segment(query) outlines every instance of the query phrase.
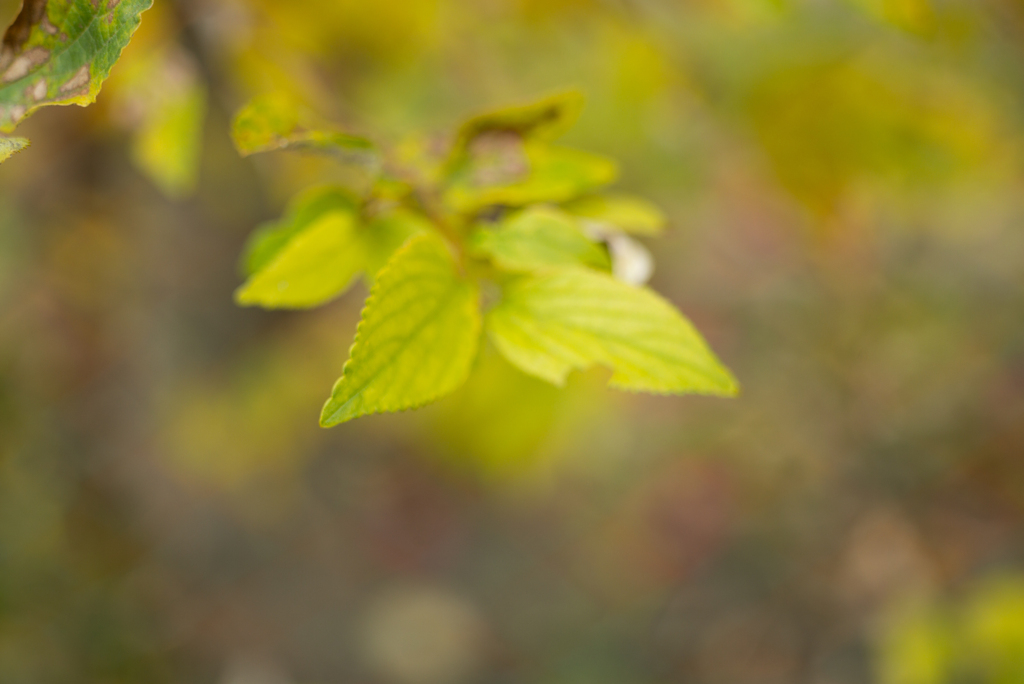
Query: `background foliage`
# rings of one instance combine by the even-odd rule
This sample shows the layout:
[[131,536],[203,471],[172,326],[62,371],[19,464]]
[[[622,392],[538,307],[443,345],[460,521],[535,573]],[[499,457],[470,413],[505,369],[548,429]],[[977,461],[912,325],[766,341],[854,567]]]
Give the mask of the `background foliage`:
[[[1024,530],[1024,241],[1021,183],[1024,5],[1014,0],[315,0],[157,0],[93,108],[47,108],[17,128],[33,145],[0,165],[0,680],[26,682],[419,683],[448,682],[931,684],[1020,681],[1024,613],[1020,596]],[[408,130],[448,131],[468,114],[569,85],[588,93],[587,108],[565,143],[621,159],[621,187],[655,199],[669,215],[670,229],[649,244],[657,259],[653,286],[687,313],[744,385],[738,400],[644,397],[607,391],[608,372],[572,374],[564,391],[515,372],[488,346],[466,387],[422,412],[370,417],[326,432],[315,425],[326,386],[346,360],[362,297],[347,297],[314,312],[266,312],[235,307],[231,294],[243,279],[236,258],[251,228],[281,218],[288,198],[325,177],[353,183],[351,168],[325,156],[275,153],[242,160],[228,138],[230,115],[253,96],[284,92],[346,129],[417,151]],[[13,19],[16,3],[0,0],[0,21]]]

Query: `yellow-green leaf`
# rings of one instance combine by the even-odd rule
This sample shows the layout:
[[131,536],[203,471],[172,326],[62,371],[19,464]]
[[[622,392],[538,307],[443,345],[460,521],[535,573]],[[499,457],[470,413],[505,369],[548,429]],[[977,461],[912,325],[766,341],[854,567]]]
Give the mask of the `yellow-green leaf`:
[[615,162],[602,156],[569,148],[532,144],[524,147],[524,167],[521,174],[509,178],[481,176],[470,163],[454,177],[445,194],[445,203],[457,212],[474,213],[490,206],[504,206],[517,207],[544,202],[556,203],[566,201],[598,189],[614,181],[619,173]]
[[29,142],[26,138],[14,138],[0,137],[0,162],[3,162],[15,153],[24,149],[28,146]]
[[328,212],[341,210],[355,212],[358,205],[356,198],[348,191],[338,186],[320,186],[302,192],[292,199],[284,216],[281,220],[264,224],[253,231],[246,244],[242,259],[242,265],[245,275],[252,275],[269,264],[291,239],[303,231]]
[[483,135],[492,133],[512,134],[522,139],[552,140],[562,134],[574,125],[583,109],[585,98],[581,92],[573,90],[555,94],[530,103],[504,108],[472,117],[461,126],[452,149],[451,158],[454,163],[465,154],[474,140]]
[[496,266],[507,271],[526,272],[568,265],[584,265],[607,270],[611,267],[608,254],[603,248],[586,237],[572,218],[557,210],[545,207],[538,207],[524,210],[503,221],[496,229],[480,228],[471,237],[471,248],[478,254],[488,256]]
[[103,82],[139,24],[141,13],[152,5],[151,0],[26,0],[16,20],[5,33],[0,51],[0,132],[10,132],[33,111],[43,106],[76,104],[84,106],[94,102]]
[[[316,306],[342,294],[359,273],[364,273],[369,283],[392,255],[412,234],[430,229],[429,221],[399,205],[380,211],[367,220],[360,218],[359,202],[346,190],[337,186],[324,186],[305,191],[293,200],[283,220],[260,227],[251,235],[243,261],[248,280],[237,292],[236,299],[241,304],[262,306],[266,308],[306,308]],[[351,222],[343,218],[339,224],[339,215],[351,217]]]
[[343,293],[365,266],[365,255],[357,234],[357,216],[349,211],[331,211],[322,216],[306,229],[287,243],[267,266],[250,277],[236,293],[235,300],[242,305],[257,305],[267,308],[307,308],[317,306]]
[[447,245],[435,233],[424,233],[413,238],[395,254],[379,275],[365,306],[349,359],[322,412],[320,423],[326,428],[367,414],[405,410],[431,402],[457,389],[467,378],[479,344],[481,321],[477,287],[460,276]]
[[340,131],[330,126],[321,124],[314,115],[292,99],[282,94],[275,94],[254,99],[237,113],[232,123],[232,136],[239,153],[246,156],[256,153],[288,148],[304,149],[339,154],[353,161],[371,163],[374,158],[373,144],[365,138]]
[[644,235],[655,235],[661,233],[666,223],[665,216],[657,206],[641,198],[624,194],[602,194],[598,195],[589,195],[572,200],[562,205],[568,213],[581,218],[611,225],[625,232]]
[[901,615],[888,626],[883,635],[876,664],[877,680],[881,684],[945,684],[950,681],[949,676],[954,666],[954,648],[957,636],[942,614],[935,610],[919,608]]
[[562,386],[569,372],[598,364],[613,369],[610,386],[625,390],[675,394],[690,393],[731,396],[739,390],[733,377],[718,360],[691,323],[668,302],[650,290],[631,286],[596,271],[576,267],[539,275],[522,277],[506,285],[501,301],[487,314],[487,330],[495,345],[506,358],[523,371]]
[[964,612],[964,618],[961,624],[964,634],[963,645],[966,656],[977,665],[989,672],[992,682],[996,684],[1009,684],[1020,681],[1022,661],[1024,653],[1024,581],[1014,576],[994,576],[976,589],[969,606]]

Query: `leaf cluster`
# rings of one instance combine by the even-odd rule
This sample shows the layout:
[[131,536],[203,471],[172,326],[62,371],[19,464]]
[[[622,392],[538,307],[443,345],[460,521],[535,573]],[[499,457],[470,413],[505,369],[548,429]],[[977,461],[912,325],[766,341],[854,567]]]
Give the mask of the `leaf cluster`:
[[348,361],[321,413],[321,425],[329,427],[363,415],[419,407],[452,392],[467,381],[484,334],[511,364],[531,375],[562,386],[570,372],[598,365],[612,369],[610,386],[627,390],[670,394],[689,393],[731,396],[738,385],[688,320],[662,297],[642,285],[650,273],[650,255],[631,235],[653,236],[663,229],[664,218],[658,209],[641,198],[604,192],[617,176],[616,163],[602,156],[559,145],[556,138],[573,124],[582,109],[582,96],[570,91],[529,104],[475,116],[462,125],[447,146],[417,145],[417,153],[383,151],[369,140],[325,123],[280,96],[255,99],[235,116],[232,135],[242,155],[289,148],[333,155],[363,168],[370,180],[363,191],[337,186],[314,187],[296,197],[280,220],[259,227],[251,236],[242,259],[246,280],[235,293],[238,304],[274,308],[313,308],[344,294],[361,275],[371,287]]

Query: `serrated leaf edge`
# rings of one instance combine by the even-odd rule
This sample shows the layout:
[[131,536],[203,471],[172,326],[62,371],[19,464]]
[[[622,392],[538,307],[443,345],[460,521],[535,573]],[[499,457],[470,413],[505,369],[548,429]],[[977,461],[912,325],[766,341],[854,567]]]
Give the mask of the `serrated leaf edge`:
[[[390,258],[387,265],[379,271],[371,291],[364,304],[354,338],[349,350],[349,357],[343,366],[341,375],[332,387],[331,394],[323,406],[319,423],[321,428],[330,428],[360,417],[385,413],[400,413],[420,408],[452,393],[468,379],[480,347],[479,342],[483,325],[482,317],[478,315],[474,319],[474,335],[477,339],[477,347],[473,354],[474,358],[467,366],[465,375],[454,388],[433,395],[418,402],[400,407],[382,406],[345,420],[331,422],[327,417],[327,410],[333,400],[333,395],[344,379],[352,362],[352,352],[360,342],[365,331],[366,319],[365,314],[380,297],[382,276],[393,264],[403,252],[409,251],[418,240],[431,239],[439,239],[445,244],[445,248],[450,251],[448,244],[438,236],[430,233],[411,236]],[[455,289],[441,304],[436,307],[435,311],[441,311],[455,293]],[[337,409],[332,412],[332,416],[337,415],[343,407],[347,405],[358,395],[354,395]],[[479,312],[479,291],[475,295],[476,308]],[[368,381],[359,391],[360,394],[369,385]],[[425,317],[424,325],[433,317]]]
[[[694,329],[706,349],[706,353],[715,361],[725,385],[722,390],[700,389],[674,390],[654,386],[640,387],[630,385],[614,378],[618,371],[615,366],[601,361],[591,361],[582,365],[569,364],[567,369],[557,380],[523,368],[500,350],[502,346],[489,327],[490,314],[484,319],[485,333],[504,358],[512,365],[524,373],[560,388],[565,388],[569,376],[573,371],[584,372],[596,366],[604,368],[611,372],[613,376],[607,381],[606,387],[632,394],[648,394],[658,396],[681,396],[690,395],[729,398],[738,396],[741,392],[741,385],[726,365],[720,360],[700,333],[684,314],[672,303],[658,292],[648,287],[638,287],[619,282],[624,286],[637,288],[644,291],[670,308]],[[605,274],[577,266],[538,269],[534,274],[522,276],[524,278],[538,277],[562,271],[572,270],[587,271],[608,278]]]

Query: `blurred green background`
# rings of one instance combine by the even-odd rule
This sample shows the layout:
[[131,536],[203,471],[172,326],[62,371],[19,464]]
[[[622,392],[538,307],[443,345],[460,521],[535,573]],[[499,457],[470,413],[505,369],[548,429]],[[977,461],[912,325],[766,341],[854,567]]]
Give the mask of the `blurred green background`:
[[[0,683],[399,684],[1013,684],[1024,680],[1024,2],[1012,0],[158,0],[93,108],[48,108],[20,128],[34,144],[0,167]],[[284,90],[354,130],[394,143],[419,130],[445,134],[467,115],[573,85],[588,94],[588,108],[567,143],[615,156],[622,162],[622,187],[654,198],[672,218],[667,236],[649,242],[657,263],[653,285],[689,315],[745,386],[738,400],[633,396],[604,389],[604,372],[576,375],[563,392],[520,374],[487,349],[469,386],[425,411],[371,417],[326,432],[315,425],[320,408],[347,355],[363,291],[314,312],[271,313],[234,306],[238,253],[250,229],[277,216],[295,191],[345,172],[324,159],[279,153],[243,161],[226,135],[230,115],[252,95]],[[0,21],[13,19],[18,3],[0,0]]]

